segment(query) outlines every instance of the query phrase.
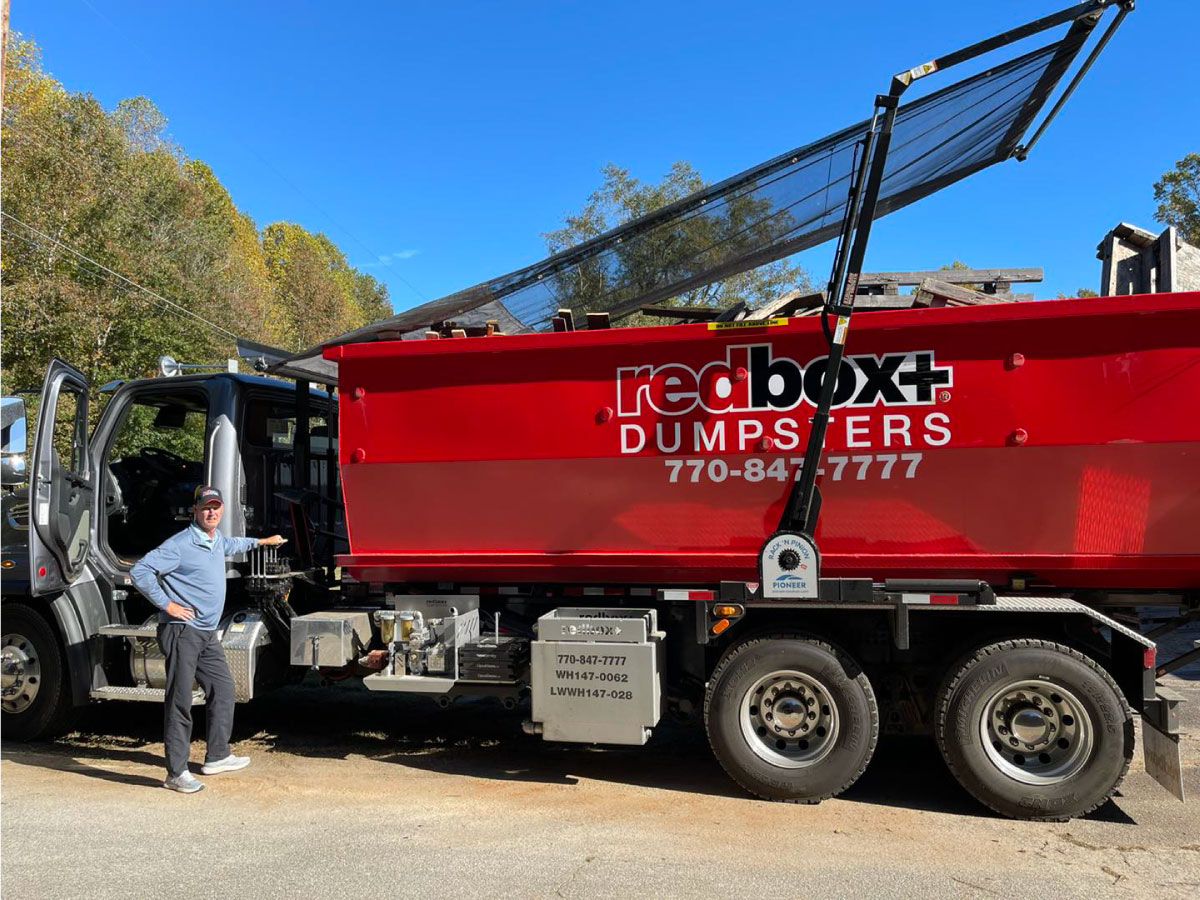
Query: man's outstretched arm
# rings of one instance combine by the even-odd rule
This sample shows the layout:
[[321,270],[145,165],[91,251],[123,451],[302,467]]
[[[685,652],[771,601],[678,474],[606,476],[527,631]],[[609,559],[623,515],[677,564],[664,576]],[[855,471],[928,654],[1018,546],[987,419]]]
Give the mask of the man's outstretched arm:
[[259,546],[277,546],[287,542],[281,535],[277,534],[266,538],[240,537],[224,537],[224,552],[227,557],[251,550]]

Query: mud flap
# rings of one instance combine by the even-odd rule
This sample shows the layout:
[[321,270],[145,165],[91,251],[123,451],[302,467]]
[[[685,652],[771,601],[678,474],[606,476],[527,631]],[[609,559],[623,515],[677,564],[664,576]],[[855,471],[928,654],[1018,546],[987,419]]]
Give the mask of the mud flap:
[[1142,738],[1145,767],[1148,774],[1169,792],[1182,802],[1184,798],[1179,736],[1175,734],[1165,734],[1144,717]]

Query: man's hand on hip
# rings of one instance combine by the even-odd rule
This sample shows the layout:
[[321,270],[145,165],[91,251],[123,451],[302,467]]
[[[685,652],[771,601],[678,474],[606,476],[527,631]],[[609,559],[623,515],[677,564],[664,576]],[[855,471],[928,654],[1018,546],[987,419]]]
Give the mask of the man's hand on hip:
[[286,543],[286,539],[280,535],[278,534],[272,536],[258,539],[259,541],[259,545],[276,546]]
[[165,609],[166,613],[173,618],[185,621],[189,621],[195,619],[195,611],[191,608],[178,603],[174,601],[169,601]]

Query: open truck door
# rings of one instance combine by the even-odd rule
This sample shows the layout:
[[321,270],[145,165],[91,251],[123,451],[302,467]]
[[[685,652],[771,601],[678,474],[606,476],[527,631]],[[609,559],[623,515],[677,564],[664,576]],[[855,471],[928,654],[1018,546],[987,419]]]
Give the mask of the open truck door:
[[62,591],[79,575],[88,556],[94,492],[94,476],[88,455],[88,418],[87,381],[83,374],[57,357],[49,365],[42,390],[30,468],[30,528],[29,532],[30,592],[35,596]]

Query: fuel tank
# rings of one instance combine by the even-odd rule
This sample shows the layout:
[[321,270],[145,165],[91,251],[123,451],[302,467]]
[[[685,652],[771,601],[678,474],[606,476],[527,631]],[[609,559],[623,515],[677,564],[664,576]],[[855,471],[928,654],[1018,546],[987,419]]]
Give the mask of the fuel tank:
[[[807,318],[339,345],[324,352],[339,365],[339,457],[351,549],[339,562],[359,580],[662,585],[756,579],[756,553],[777,525],[802,457],[828,350],[818,319]],[[1001,585],[1017,577],[1056,588],[1200,588],[1200,292],[867,312],[852,317],[818,481],[824,502],[816,534],[825,576],[977,578]]]

